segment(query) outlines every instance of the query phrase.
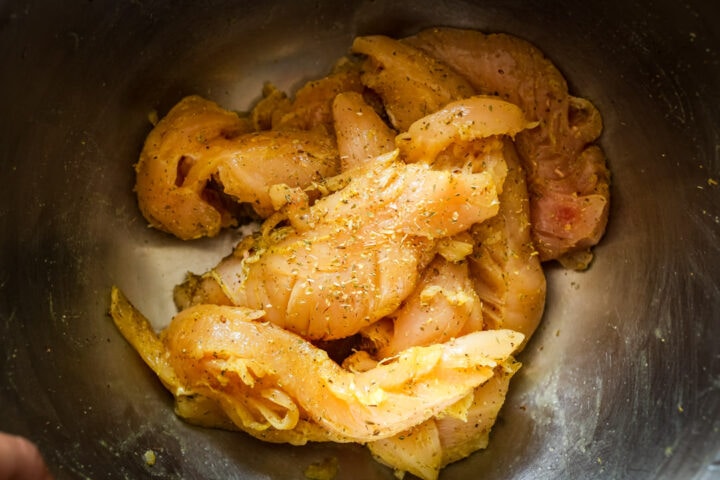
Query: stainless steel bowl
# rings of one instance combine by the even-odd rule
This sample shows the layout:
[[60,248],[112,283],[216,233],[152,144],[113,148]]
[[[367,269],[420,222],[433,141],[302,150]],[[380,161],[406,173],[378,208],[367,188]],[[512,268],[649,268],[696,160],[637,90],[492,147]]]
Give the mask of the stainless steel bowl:
[[[605,118],[602,140],[613,174],[611,220],[592,267],[582,274],[550,267],[548,307],[543,325],[520,359],[526,364],[516,378],[488,449],[445,469],[441,478],[626,478],[631,479],[720,478],[720,64],[719,3],[701,0],[640,2],[613,0],[585,2],[500,1],[286,1],[120,2],[97,0],[84,2],[0,2],[0,314],[0,430],[26,435],[38,444],[57,478],[302,478],[305,466],[331,456],[339,459],[339,479],[394,477],[361,447],[315,444],[303,448],[261,443],[242,434],[192,427],[174,416],[170,396],[116,331],[107,315],[110,286],[117,282],[160,327],[173,313],[170,289],[188,269],[203,270],[229,249],[233,236],[184,244],[145,226],[132,195],[133,165],[149,128],[148,115],[153,109],[163,113],[185,94],[200,93],[230,108],[245,109],[257,98],[266,79],[287,90],[326,72],[356,34],[383,33],[400,36],[437,24],[509,32],[534,42],[565,72],[574,93],[593,99]],[[156,453],[156,464],[149,466],[143,457],[148,450]]]

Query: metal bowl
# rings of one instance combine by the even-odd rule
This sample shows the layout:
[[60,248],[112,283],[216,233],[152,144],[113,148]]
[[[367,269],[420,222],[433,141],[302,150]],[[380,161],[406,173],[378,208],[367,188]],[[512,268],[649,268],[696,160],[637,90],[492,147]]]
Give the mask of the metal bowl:
[[[520,358],[525,365],[515,379],[488,448],[444,470],[441,478],[720,479],[720,66],[719,3],[707,1],[603,2],[481,1],[286,1],[120,2],[99,0],[83,2],[40,2],[0,1],[0,253],[0,430],[25,435],[37,443],[57,478],[303,478],[304,467],[330,457],[339,459],[339,478],[393,479],[392,471],[374,462],[363,447],[317,444],[301,447],[265,444],[242,434],[192,427],[174,416],[171,397],[114,328],[107,315],[110,285],[117,283],[161,327],[173,313],[171,290],[188,269],[200,271],[230,249],[234,234],[186,244],[146,227],[132,193],[133,169],[154,109],[162,114],[185,94],[199,93],[231,109],[245,110],[257,99],[266,80],[289,92],[308,79],[325,74],[357,34],[384,33],[400,37],[428,26],[447,25],[513,33],[535,43],[562,69],[574,93],[591,99],[604,115],[605,129],[601,140],[613,172],[611,222],[590,269],[581,273],[550,267],[548,304],[544,322]],[[143,456],[154,452],[154,466]]]

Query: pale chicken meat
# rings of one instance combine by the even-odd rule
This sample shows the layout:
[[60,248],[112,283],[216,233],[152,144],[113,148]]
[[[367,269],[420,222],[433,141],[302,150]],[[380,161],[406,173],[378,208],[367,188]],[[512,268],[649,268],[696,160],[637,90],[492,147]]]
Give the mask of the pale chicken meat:
[[402,301],[414,288],[419,272],[426,264],[437,240],[457,234],[496,214],[498,206],[494,180],[489,173],[457,173],[433,170],[427,165],[401,163],[393,153],[379,159],[361,175],[356,176],[342,189],[319,200],[308,208],[307,223],[282,228],[243,245],[208,274],[204,283],[216,281],[233,304],[265,310],[269,321],[311,339],[346,338],[396,310]]
[[391,357],[412,346],[429,345],[444,342],[470,332],[483,330],[482,302],[475,291],[469,275],[467,261],[451,262],[438,255],[424,270],[416,285],[415,289],[395,312],[387,318],[392,324],[386,338],[376,334],[372,337],[376,343],[376,357],[381,359]]
[[[537,125],[526,120],[525,114],[518,106],[494,96],[478,95],[449,103],[439,110],[412,123],[407,130],[397,137],[396,142],[406,162],[416,162],[434,163],[440,154],[450,146],[459,144],[462,148],[468,141],[506,135],[513,138],[520,132]],[[451,152],[455,157],[459,157],[457,164],[462,165],[466,157],[465,152]]]
[[497,95],[519,106],[531,120],[539,122],[539,127],[518,134],[517,147],[527,172],[531,201],[531,215],[534,238],[541,260],[559,259],[572,268],[585,268],[590,260],[589,248],[597,244],[605,230],[609,209],[609,173],[603,151],[593,143],[600,135],[603,126],[600,114],[590,101],[570,95],[564,78],[555,66],[536,47],[519,38],[503,34],[485,34],[476,31],[447,28],[431,28],[406,39],[402,42],[420,50],[467,80],[478,93]]
[[546,280],[539,256],[532,243],[529,202],[524,172],[511,142],[505,142],[504,157],[508,166],[508,171],[500,198],[500,207],[497,215],[485,222],[473,226],[470,230],[475,246],[473,253],[468,258],[469,266],[475,289],[483,305],[483,318],[487,328],[507,328],[522,332],[527,339],[532,336],[543,315],[546,295]]
[[394,128],[401,132],[407,130],[413,122],[440,109],[450,102],[471,96],[475,92],[467,80],[444,65],[417,49],[386,36],[360,36],[353,41],[352,52],[366,56],[362,69],[361,82],[381,95],[388,116]]
[[364,88],[360,80],[360,71],[358,65],[347,61],[340,61],[332,73],[320,79],[309,81],[298,90],[292,100],[285,93],[276,89],[271,85],[266,85],[263,99],[253,109],[250,115],[257,130],[279,130],[283,129],[298,130],[307,130],[322,129],[329,133],[333,132],[333,101],[339,94],[349,92],[362,92]]
[[244,117],[194,95],[183,99],[150,131],[136,168],[136,191],[140,208],[151,225],[185,240],[216,235],[224,228],[237,225],[250,206],[260,223],[256,232],[241,239],[232,252],[203,274],[190,274],[173,292],[179,313],[158,333],[115,287],[112,292],[111,315],[118,329],[174,396],[177,415],[198,425],[244,431],[262,440],[300,445],[310,442],[365,443],[377,460],[394,469],[399,478],[407,472],[425,480],[435,480],[443,467],[485,447],[520,363],[515,360],[535,331],[544,313],[546,282],[541,262],[555,259],[572,268],[586,268],[608,220],[609,175],[602,150],[595,144],[602,130],[601,116],[590,101],[569,95],[563,75],[534,46],[513,36],[437,27],[400,40],[380,35],[356,37],[349,55],[340,59],[327,76],[307,82],[291,96],[266,83],[261,98]]
[[[245,242],[199,282],[192,281],[184,296],[194,302],[205,302],[203,292],[218,292],[217,283],[231,304],[266,310],[269,321],[311,339],[336,339],[353,335],[396,310],[413,289],[419,274],[429,260],[437,241],[460,233],[496,214],[498,209],[497,190],[504,180],[490,171],[474,173],[463,170],[433,169],[430,153],[423,155],[429,162],[407,163],[396,160],[396,151],[377,159],[354,173],[348,184],[338,191],[318,200],[311,206],[302,192],[285,190],[284,199],[296,199],[284,207],[290,212],[304,212],[288,215],[291,225],[258,237],[257,241]],[[468,126],[463,122],[450,123],[468,140],[498,135],[504,131],[512,135],[527,125],[517,107],[495,99],[480,97],[466,100],[468,112],[494,106],[499,125],[491,127],[491,114],[483,113],[482,119]],[[416,152],[422,148],[436,153],[440,150],[412,135],[398,139],[408,151]],[[440,121],[448,130],[446,115],[434,115],[418,121],[427,126]],[[453,134],[437,137],[445,148],[452,142]],[[450,105],[450,111],[463,110],[460,105]]]
[[[508,168],[499,198],[500,206],[497,215],[471,227],[469,236],[451,238],[443,257],[439,255],[422,274],[413,293],[390,318],[363,331],[378,351],[377,358],[383,358],[409,346],[425,345],[475,329],[491,329],[506,328],[518,331],[530,338],[541,320],[544,310],[546,291],[545,275],[531,238],[528,196],[524,173],[510,140],[502,144],[503,159]],[[460,161],[465,161],[466,155],[458,155]]]
[[255,132],[247,131],[249,127],[235,113],[222,109],[214,103],[193,95],[182,100],[161,120],[148,136],[136,167],[136,191],[140,208],[151,225],[183,239],[191,239],[217,235],[221,228],[237,223],[231,204],[248,203],[260,215],[267,216],[273,212],[268,190],[271,185],[282,182],[294,186],[304,186],[337,173],[339,168],[338,154],[333,138],[321,131],[288,130]]
[[390,437],[446,410],[493,377],[495,369],[511,361],[511,354],[523,338],[521,334],[507,330],[477,332],[445,343],[405,350],[392,361],[380,364],[365,372],[353,373],[343,369],[330,359],[325,352],[303,338],[265,321],[263,312],[242,307],[200,305],[181,311],[158,336],[149,323],[118,291],[114,289],[111,312],[116,325],[176,397],[202,396],[206,407],[210,402],[218,407],[212,411],[217,415],[223,414],[237,427],[261,438],[304,444],[308,439],[294,434],[295,428],[314,436],[309,439],[351,442],[363,442]]
[[[508,167],[502,192],[499,197],[500,209],[497,215],[471,228],[470,238],[463,237],[456,240],[470,243],[473,249],[462,261],[452,263],[442,259],[434,260],[419,281],[415,291],[392,317],[378,323],[364,332],[377,350],[376,357],[381,358],[411,346],[425,345],[475,329],[511,329],[523,333],[525,339],[519,350],[534,332],[542,316],[545,302],[546,281],[537,253],[531,243],[528,197],[524,173],[511,142],[506,141],[503,148],[504,158]],[[511,378],[519,365],[498,370],[493,378],[478,388],[466,399],[467,407],[452,410],[389,438],[369,443],[368,447],[376,458],[400,471],[407,471],[422,479],[435,480],[442,467],[487,446],[490,431],[505,399]]]
[[395,149],[395,140],[396,132],[387,125],[374,109],[363,99],[362,95],[356,92],[344,92],[336,96],[332,104],[333,122],[341,164],[341,171],[347,171],[356,168],[360,168],[377,157]]
[[487,447],[491,430],[503,405],[511,379],[521,365],[508,362],[496,369],[492,378],[477,388],[469,395],[439,416],[431,418],[422,423],[388,438],[369,442],[367,447],[379,461],[393,468],[399,474],[408,472],[423,480],[436,480],[442,468],[449,464],[467,457],[476,451]]

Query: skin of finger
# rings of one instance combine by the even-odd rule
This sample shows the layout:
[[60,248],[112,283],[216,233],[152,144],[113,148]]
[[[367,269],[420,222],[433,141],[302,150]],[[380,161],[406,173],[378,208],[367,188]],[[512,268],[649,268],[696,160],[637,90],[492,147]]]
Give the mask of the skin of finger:
[[2,433],[0,433],[0,480],[50,480],[53,478],[49,472],[45,463],[37,447],[31,442],[23,437]]

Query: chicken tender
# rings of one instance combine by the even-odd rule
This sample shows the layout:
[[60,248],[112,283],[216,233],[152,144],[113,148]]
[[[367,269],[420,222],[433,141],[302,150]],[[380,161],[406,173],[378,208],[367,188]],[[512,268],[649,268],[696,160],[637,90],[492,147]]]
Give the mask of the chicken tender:
[[138,204],[150,225],[185,240],[216,235],[225,227],[236,226],[251,208],[259,228],[245,237],[217,265],[201,275],[190,274],[173,292],[178,312],[159,333],[114,286],[110,314],[121,333],[174,396],[176,415],[198,425],[244,431],[260,440],[300,445],[310,442],[365,443],[376,459],[394,469],[400,478],[406,471],[424,480],[436,480],[443,467],[485,447],[519,364],[513,356],[524,348],[543,317],[547,286],[542,261],[558,260],[568,268],[585,269],[606,227],[609,201],[609,175],[604,154],[596,142],[603,128],[600,114],[590,101],[570,95],[562,74],[535,46],[513,36],[437,27],[400,40],[381,35],[360,36],[327,76],[308,81],[291,96],[266,83],[261,98],[244,117],[194,95],[183,99],[150,131],[136,167]]
[[539,127],[518,134],[517,147],[527,173],[531,200],[531,219],[535,244],[542,260],[559,259],[572,268],[585,268],[591,259],[589,248],[597,244],[606,227],[609,208],[609,173],[602,150],[593,144],[602,131],[601,115],[590,101],[570,95],[564,78],[554,65],[533,45],[516,37],[503,34],[484,34],[478,31],[447,28],[431,28],[401,41],[418,49],[466,79],[478,93],[497,95],[519,106],[532,121],[539,121]]
[[468,259],[471,274],[476,292],[482,302],[483,319],[487,328],[509,328],[523,333],[526,338],[530,338],[540,322],[544,311],[546,292],[546,278],[531,237],[529,201],[524,172],[511,142],[506,141],[504,150],[508,171],[503,190],[499,197],[500,205],[498,215],[481,224],[474,225],[470,230],[476,248]]
[[362,68],[362,83],[377,92],[382,98],[392,125],[400,132],[407,130],[411,124],[419,119],[436,111],[452,101],[472,96],[475,92],[469,82],[446,66],[417,49],[391,38],[377,35],[373,36],[358,37],[353,41],[352,52],[367,56]]
[[136,190],[140,209],[151,225],[186,240],[215,235],[223,228],[238,223],[232,205],[247,203],[261,216],[268,216],[274,211],[268,191],[271,185],[279,183],[303,187],[339,171],[339,161],[334,139],[322,131],[288,130],[253,132],[244,131],[249,127],[235,114],[222,109],[214,103],[193,95],[184,99],[169,112],[149,134],[137,165]]
[[405,350],[393,360],[360,374],[344,370],[329,358],[325,352],[298,336],[263,320],[264,312],[241,307],[201,305],[180,312],[159,336],[154,333],[149,323],[118,290],[114,290],[111,313],[118,328],[176,397],[199,396],[218,405],[220,410],[239,428],[262,438],[266,429],[278,432],[272,439],[282,438],[284,432],[291,432],[300,424],[303,431],[310,429],[307,424],[316,425],[315,434],[326,432],[325,441],[364,442],[389,437],[444,411],[493,377],[496,367],[512,361],[511,354],[523,338],[521,334],[507,330],[477,332],[443,344]]
[[382,154],[388,153],[395,149],[395,140],[396,132],[387,125],[373,108],[363,98],[358,92],[346,92],[337,95],[333,102],[333,121],[341,163],[341,168],[343,172],[356,168],[360,168]]
[[206,276],[208,282],[217,281],[233,304],[264,310],[269,321],[311,339],[328,339],[348,337],[394,311],[413,289],[419,272],[426,264],[437,240],[464,231],[472,225],[496,214],[498,206],[494,181],[489,173],[455,173],[433,170],[427,165],[401,163],[392,154],[383,161],[378,161],[362,175],[357,176],[343,189],[317,201],[308,211],[310,229],[285,227],[241,246]]

